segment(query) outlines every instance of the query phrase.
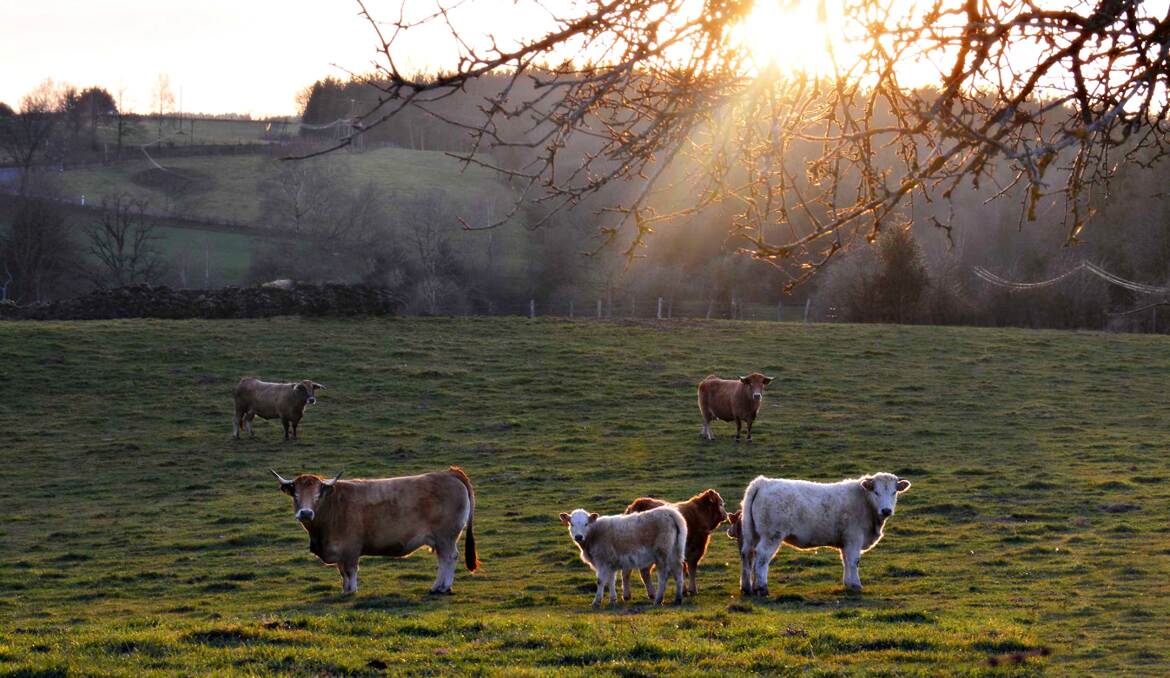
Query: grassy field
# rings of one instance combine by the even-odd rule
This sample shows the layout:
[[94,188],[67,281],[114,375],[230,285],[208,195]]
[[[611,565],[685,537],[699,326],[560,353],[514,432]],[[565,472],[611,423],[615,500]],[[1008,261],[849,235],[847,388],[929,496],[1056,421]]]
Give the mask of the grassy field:
[[[104,195],[123,192],[148,200],[154,210],[176,210],[186,216],[251,225],[260,219],[260,184],[269,165],[278,161],[252,155],[238,156],[205,156],[160,159],[160,164],[170,171],[199,180],[192,194],[181,197],[182,205],[175,205],[177,197],[135,179],[153,166],[145,159],[116,166],[72,170],[61,175],[62,191],[69,196],[86,195],[89,202],[96,202]],[[381,148],[362,153],[340,153],[329,156],[327,161],[341,163],[349,172],[353,181],[363,184],[371,180],[384,189],[384,196],[391,201],[436,192],[459,211],[471,215],[482,210],[484,201],[495,195],[505,206],[509,196],[491,170],[472,167],[463,172],[458,162],[442,153],[392,148]]]
[[[400,675],[406,673],[564,674],[1001,675],[1164,674],[1170,658],[1164,635],[1170,612],[1170,492],[1165,415],[1170,348],[1165,337],[975,329],[711,322],[637,323],[472,318],[346,321],[0,323],[0,355],[9,392],[0,411],[0,507],[0,672],[15,675]],[[590,610],[593,580],[555,514],[578,506],[611,514],[642,493],[682,498],[712,486],[734,504],[757,473],[833,480],[881,469],[913,480],[877,549],[861,559],[862,595],[846,595],[836,554],[782,551],[773,568],[770,600],[746,600],[737,593],[738,562],[730,541],[717,534],[700,574],[700,594],[680,607],[652,608],[642,602]],[[359,593],[342,597],[337,573],[318,564],[268,470],[383,477],[443,468],[461,464],[477,485],[476,529],[483,569],[456,574],[454,597],[426,596],[436,562],[425,552],[403,561],[364,559]],[[301,442],[283,443],[276,423],[258,425],[255,440],[230,441],[230,391],[237,377],[251,372],[275,378],[312,378],[329,386],[301,426]],[[717,426],[715,443],[701,442],[692,385],[709,371],[727,375],[756,369],[775,375],[752,445],[733,443],[731,426]],[[991,668],[989,656],[1044,647],[1052,655]]]

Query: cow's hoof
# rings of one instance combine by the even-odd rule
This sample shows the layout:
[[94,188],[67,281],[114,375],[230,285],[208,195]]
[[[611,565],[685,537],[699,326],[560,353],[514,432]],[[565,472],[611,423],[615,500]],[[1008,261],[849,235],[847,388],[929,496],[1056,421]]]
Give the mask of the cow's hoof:
[[848,595],[854,595],[862,593],[862,585],[845,585],[845,593]]

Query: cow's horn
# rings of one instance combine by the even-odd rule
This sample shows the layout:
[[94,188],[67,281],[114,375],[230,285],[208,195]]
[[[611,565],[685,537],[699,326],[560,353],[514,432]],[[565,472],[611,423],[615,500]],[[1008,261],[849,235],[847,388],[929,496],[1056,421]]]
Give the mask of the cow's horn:
[[325,481],[322,483],[328,486],[332,486],[343,476],[344,470],[340,471],[333,479],[328,481]]
[[273,469],[270,468],[270,472],[275,476],[282,485],[292,484],[292,481],[288,480],[284,478],[278,473]]

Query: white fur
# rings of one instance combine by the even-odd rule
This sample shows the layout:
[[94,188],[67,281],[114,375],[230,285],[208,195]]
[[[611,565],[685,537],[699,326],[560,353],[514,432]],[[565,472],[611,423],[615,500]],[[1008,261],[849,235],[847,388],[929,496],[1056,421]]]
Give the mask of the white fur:
[[570,535],[580,550],[580,558],[596,572],[598,587],[593,603],[595,607],[600,605],[608,586],[611,604],[617,600],[615,577],[619,571],[640,570],[657,565],[659,582],[656,595],[647,583],[648,593],[655,596],[654,603],[662,604],[668,576],[674,576],[677,603],[682,603],[683,583],[683,564],[687,534],[686,523],[680,512],[672,506],[664,506],[643,512],[599,517],[577,508],[570,514],[562,514],[562,522],[568,525]]
[[[782,544],[801,549],[828,547],[840,551],[844,570],[843,583],[848,588],[861,590],[858,566],[860,555],[873,547],[881,538],[885,520],[894,513],[898,494],[909,489],[910,483],[887,472],[833,483],[818,483],[801,480],[757,478],[749,484],[742,503],[741,590],[766,595],[769,564]],[[888,510],[888,515],[882,516],[882,509]]]

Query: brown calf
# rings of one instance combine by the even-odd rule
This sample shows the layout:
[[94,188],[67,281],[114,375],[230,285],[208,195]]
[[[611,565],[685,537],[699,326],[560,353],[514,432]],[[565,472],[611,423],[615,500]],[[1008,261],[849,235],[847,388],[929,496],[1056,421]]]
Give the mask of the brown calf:
[[735,421],[737,429],[736,442],[740,440],[742,423],[747,422],[747,441],[752,441],[752,426],[762,404],[764,387],[774,379],[756,372],[735,380],[725,380],[709,374],[697,387],[699,408],[703,417],[703,424],[700,435],[709,440],[715,440],[710,426],[713,418],[728,422]]
[[307,406],[316,403],[315,391],[325,389],[325,387],[308,379],[293,383],[277,383],[265,382],[253,377],[242,378],[233,392],[235,406],[233,420],[233,438],[238,439],[241,427],[245,427],[249,435],[253,435],[251,422],[257,415],[266,420],[280,418],[284,431],[284,440],[290,439],[290,424],[293,439],[297,438],[297,428]]
[[[709,489],[686,501],[672,504],[663,500],[647,497],[638,498],[625,509],[626,514],[641,512],[666,505],[673,505],[682,514],[687,526],[687,538],[685,548],[684,565],[689,578],[687,592],[692,595],[697,594],[696,574],[699,562],[705,555],[710,539],[711,534],[727,517],[723,499],[715,489]],[[628,581],[628,570],[623,575],[623,596],[628,600],[630,596]],[[649,581],[649,567],[640,572],[644,583]]]

